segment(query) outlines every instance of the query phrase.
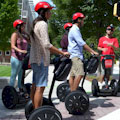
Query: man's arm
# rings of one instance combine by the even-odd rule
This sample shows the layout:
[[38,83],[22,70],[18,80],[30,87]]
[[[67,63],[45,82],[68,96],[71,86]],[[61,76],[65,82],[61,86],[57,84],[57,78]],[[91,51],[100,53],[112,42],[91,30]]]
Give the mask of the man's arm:
[[91,49],[86,43],[83,47],[89,52],[93,54],[94,54],[98,55],[99,54],[92,49]]

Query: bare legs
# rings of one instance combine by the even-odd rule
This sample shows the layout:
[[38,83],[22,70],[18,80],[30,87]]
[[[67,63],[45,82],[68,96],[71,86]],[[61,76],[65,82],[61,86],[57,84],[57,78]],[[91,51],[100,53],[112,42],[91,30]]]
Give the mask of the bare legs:
[[32,84],[31,93],[31,99],[35,109],[41,106],[42,104],[43,98],[43,94],[45,87],[36,87],[35,84]]
[[74,77],[76,76],[70,76],[69,82],[71,91],[73,91],[77,90],[78,87],[81,80],[83,76],[79,76],[81,75]]

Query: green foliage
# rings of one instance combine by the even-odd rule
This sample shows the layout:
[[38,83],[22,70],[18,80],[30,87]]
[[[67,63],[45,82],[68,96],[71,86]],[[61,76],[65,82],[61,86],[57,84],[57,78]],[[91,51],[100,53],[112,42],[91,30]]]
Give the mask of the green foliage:
[[[118,41],[120,43],[120,27],[116,27],[115,31],[115,30],[113,36],[116,37],[118,39]],[[118,50],[115,50],[116,59],[118,60],[120,55],[120,48]],[[119,44],[120,45],[120,44]]]
[[0,0],[0,49],[3,50],[9,49],[10,45],[10,43],[8,42],[11,35],[14,30],[13,27],[13,23],[16,18],[17,20],[19,15],[18,4],[18,0]]
[[[113,6],[109,5],[107,1],[103,0],[52,0],[56,7],[53,11],[52,9],[52,16],[49,22],[50,23],[50,27],[49,30],[50,34],[53,44],[56,44],[57,41],[57,45],[58,47],[62,36],[64,32],[63,27],[66,22],[72,22],[72,15],[77,12],[81,12],[85,14],[86,18],[85,19],[84,26],[81,30],[83,38],[83,39],[87,41],[88,45],[90,45],[91,41],[97,46],[98,42],[98,39],[105,34],[105,30],[106,28],[109,24],[113,24],[116,28],[119,24],[119,23],[118,19],[113,16]],[[116,0],[113,1],[116,2]],[[116,35],[115,37],[117,37]]]

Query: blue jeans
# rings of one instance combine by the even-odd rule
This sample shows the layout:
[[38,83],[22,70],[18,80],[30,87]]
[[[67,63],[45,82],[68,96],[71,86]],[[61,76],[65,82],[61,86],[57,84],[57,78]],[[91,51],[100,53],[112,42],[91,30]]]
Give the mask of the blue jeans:
[[23,62],[12,56],[11,57],[11,74],[10,83],[9,84],[14,87],[16,78],[18,74],[18,88],[21,88],[21,84],[22,76],[23,72],[22,67]]

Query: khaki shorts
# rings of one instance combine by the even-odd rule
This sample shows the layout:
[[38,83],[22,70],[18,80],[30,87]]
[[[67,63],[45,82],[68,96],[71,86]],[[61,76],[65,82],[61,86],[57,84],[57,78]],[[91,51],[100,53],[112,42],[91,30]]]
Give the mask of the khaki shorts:
[[83,62],[82,62],[80,58],[76,57],[73,57],[72,60],[72,67],[70,72],[70,76],[79,76],[79,75],[83,76],[84,74]]

